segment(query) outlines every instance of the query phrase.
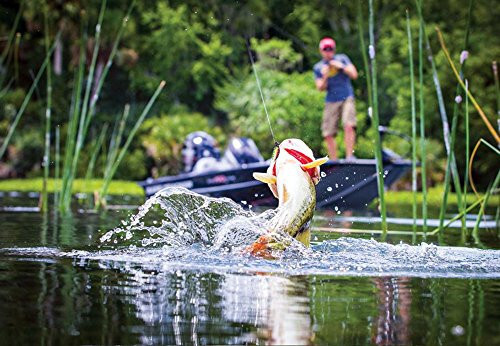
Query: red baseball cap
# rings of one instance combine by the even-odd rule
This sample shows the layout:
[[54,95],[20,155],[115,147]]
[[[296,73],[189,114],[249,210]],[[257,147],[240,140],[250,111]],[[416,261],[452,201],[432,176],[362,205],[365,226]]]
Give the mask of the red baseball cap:
[[335,41],[331,38],[330,37],[326,37],[320,40],[319,46],[320,50],[322,50],[328,47],[335,49],[336,45]]

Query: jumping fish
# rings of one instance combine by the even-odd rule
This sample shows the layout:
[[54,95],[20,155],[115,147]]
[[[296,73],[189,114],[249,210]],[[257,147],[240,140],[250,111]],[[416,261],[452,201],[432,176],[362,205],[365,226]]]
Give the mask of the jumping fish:
[[310,224],[316,205],[316,193],[315,186],[320,180],[320,170],[319,166],[327,161],[328,157],[315,160],[311,149],[301,139],[287,139],[275,148],[270,165],[266,173],[253,173],[253,177],[258,180],[267,183],[273,194],[280,201],[275,216],[269,220],[265,227],[267,232],[245,250],[247,252],[257,257],[274,258],[273,252],[286,249],[291,242],[285,233],[301,242],[308,247],[310,243]]

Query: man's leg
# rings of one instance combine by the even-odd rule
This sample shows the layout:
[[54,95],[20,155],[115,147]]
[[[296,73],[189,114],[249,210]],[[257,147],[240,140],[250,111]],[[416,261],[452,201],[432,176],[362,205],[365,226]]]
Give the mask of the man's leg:
[[337,159],[336,142],[335,137],[331,136],[326,136],[325,138],[325,142],[327,147],[329,158],[333,160],[336,159]]
[[323,115],[322,130],[322,134],[324,138],[327,147],[328,153],[330,159],[337,159],[337,147],[335,138],[337,131],[338,124],[340,113],[340,109],[342,102],[326,102]]
[[355,128],[356,130],[356,114],[354,98],[350,97],[344,101],[342,107],[342,119],[344,126],[344,140],[346,151],[346,158],[349,159],[353,158],[354,149],[356,137]]
[[355,131],[355,127],[350,125],[345,125],[344,128],[344,136],[346,151],[346,158],[350,158],[353,155],[354,151],[355,140],[356,136]]

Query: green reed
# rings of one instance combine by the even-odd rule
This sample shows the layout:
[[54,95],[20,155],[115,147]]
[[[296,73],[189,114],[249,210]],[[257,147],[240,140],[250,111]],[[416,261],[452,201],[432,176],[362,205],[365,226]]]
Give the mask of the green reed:
[[478,233],[480,223],[485,211],[485,209],[487,205],[492,192],[497,192],[496,190],[500,181],[500,170],[497,174],[495,179],[488,189],[484,197],[484,200],[478,213],[475,225],[472,234],[476,244],[481,246],[481,244]]
[[466,89],[465,85],[461,78],[459,73],[456,68],[451,58],[447,48],[442,34],[439,28],[436,25],[435,30],[436,30],[441,47],[446,59],[448,62],[458,82],[472,103],[479,114],[481,119],[488,129],[498,145],[500,142],[500,136],[490,123],[484,112],[480,106],[471,93],[469,89]]
[[14,79],[16,86],[19,82],[19,48],[21,39],[21,35],[18,31],[18,33],[16,33],[16,37],[14,47]]
[[98,137],[94,142],[94,144],[91,150],[91,153],[89,162],[85,176],[85,184],[91,179],[93,178],[93,173],[97,159],[99,153],[102,147],[108,129],[108,125],[109,124],[105,123],[101,130],[101,131]]
[[[50,61],[50,58],[55,47],[55,42],[50,48],[48,53],[45,58],[32,84],[21,105],[13,121],[10,126],[7,134],[0,148],[0,159],[2,158],[6,150],[12,136],[16,128],[18,123],[24,112],[30,100],[32,95],[36,88],[40,79],[44,72],[47,66]],[[59,37],[60,33],[56,36]]]
[[[465,149],[465,163],[467,164],[470,159],[470,136],[469,113],[469,99],[465,96],[465,142],[466,140]],[[463,187],[463,193],[462,210],[465,210],[467,206],[467,191],[469,175],[469,171],[466,167],[465,171]],[[469,81],[465,80],[466,89],[468,89],[468,82]]]
[[110,169],[105,176],[103,184],[99,193],[98,199],[96,202],[96,210],[104,206],[106,196],[108,191],[109,185],[119,165],[123,159],[130,145],[132,140],[139,128],[142,124],[154,103],[165,85],[165,81],[161,81],[161,82],[145,107],[128,136],[116,159]]
[[[443,127],[443,134],[447,156],[447,163],[445,175],[445,190],[442,205],[440,211],[440,220],[443,222],[446,208],[449,189],[450,171],[452,175],[458,199],[459,210],[461,207],[461,192],[459,176],[453,149],[454,140],[450,134],[449,124],[447,117],[446,110],[436,66],[434,60],[433,54],[430,46],[429,39],[425,31],[425,21],[424,21],[421,9],[421,3],[417,2],[419,17],[422,26],[423,39],[425,39],[426,49],[431,66],[432,75],[437,97],[441,119]],[[454,118],[455,122],[454,124],[455,128],[452,132],[456,133],[456,119],[458,108],[455,109]],[[465,228],[465,219],[462,222],[463,231]]]
[[[80,101],[82,84],[82,80],[78,79],[77,84],[78,91],[75,94],[76,100],[73,121],[75,121],[74,126],[78,128],[78,132],[72,132],[70,139],[70,146],[75,149],[68,152],[71,158],[71,164],[66,166],[63,187],[64,198],[61,199],[60,210],[64,211],[68,211],[72,193],[72,185],[76,175],[76,170],[81,150],[92,119],[95,114],[95,109],[97,101],[105,79],[111,66],[114,58],[126,24],[133,8],[135,4],[134,0],[129,7],[116,36],[113,42],[113,47],[100,77],[96,82],[97,86],[91,96],[92,82],[95,78],[94,74],[99,46],[102,23],[106,2],[102,2],[96,29],[95,41],[92,59],[90,64],[85,91],[80,109]],[[82,55],[80,61],[82,63]]]
[[369,107],[373,107],[373,100],[371,80],[370,70],[368,58],[367,53],[367,49],[364,36],[363,22],[363,18],[362,9],[360,4],[360,0],[358,0],[357,3],[358,12],[357,21],[359,35],[361,51],[363,60],[364,70],[366,74],[366,82],[368,98],[368,103]]
[[54,209],[56,209],[58,205],[59,196],[59,192],[58,185],[60,173],[60,129],[59,124],[56,128],[55,133],[55,161],[54,182]]
[[415,243],[416,241],[416,236],[417,228],[416,224],[417,214],[417,170],[417,155],[416,118],[415,92],[414,81],[413,51],[412,42],[412,37],[411,32],[409,10],[406,11],[407,24],[408,46],[409,56],[410,78],[411,100],[411,111],[412,133],[412,183],[413,201],[412,210],[413,220],[413,224],[412,228],[413,232],[412,242]]
[[115,38],[111,52],[108,58],[100,78],[97,82],[98,83],[94,93],[90,101],[89,116],[86,120],[85,131],[88,129],[91,120],[95,113],[95,107],[101,90],[107,75],[112,65],[114,58],[116,55],[120,41],[129,18],[132,11],[135,6],[136,0],[133,0],[130,5],[128,9],[126,14],[122,20],[121,25]]
[[130,113],[130,105],[126,104],[121,118],[115,134],[114,130],[111,139],[109,149],[106,161],[106,166],[104,176],[108,175],[110,170],[112,166],[115,161],[118,154],[119,148],[125,128],[128,117]]
[[[45,139],[44,144],[45,144],[43,160],[44,174],[41,202],[41,209],[44,210],[48,209],[48,199],[47,184],[49,176],[50,160],[50,149],[51,141],[50,137],[51,119],[52,95],[52,82],[51,63],[49,62],[46,69],[47,78],[46,79],[46,91],[47,93],[46,98],[47,100],[45,116]],[[49,56],[50,44],[49,34],[48,13],[47,4],[44,4],[44,22],[46,55]]]
[[377,181],[380,206],[380,211],[382,220],[381,225],[383,233],[382,234],[382,240],[385,240],[387,232],[386,212],[384,184],[382,156],[381,143],[379,129],[378,102],[377,87],[377,78],[376,57],[374,33],[374,23],[373,0],[369,0],[369,31],[370,41],[369,54],[371,62],[371,72],[373,91],[373,106],[372,110],[373,120],[373,126],[375,130],[375,146],[376,168]]
[[92,87],[92,82],[94,79],[95,68],[99,51],[101,29],[106,5],[106,0],[102,1],[97,23],[95,29],[95,39],[91,61],[87,78],[85,90],[81,111],[78,118],[78,133],[76,136],[75,148],[73,154],[72,152],[71,166],[68,172],[67,181],[65,182],[62,199],[61,199],[63,211],[68,211],[70,206],[70,202],[72,194],[72,187],[76,174],[80,153],[82,149],[86,134],[84,129],[86,121],[89,100]]
[[423,57],[423,47],[424,25],[422,18],[420,0],[416,0],[417,11],[419,18],[419,30],[418,49],[419,71],[419,106],[420,128],[421,165],[421,174],[422,196],[423,199],[422,206],[423,232],[426,233],[427,229],[427,194],[426,171],[426,153],[425,130],[425,118],[424,97],[423,93],[424,85],[423,76],[424,78],[423,69],[424,62]]
[[66,196],[68,195],[67,190],[71,189],[69,185],[71,174],[71,163],[72,157],[76,143],[76,138],[77,128],[80,111],[80,101],[82,89],[85,61],[85,56],[86,34],[83,29],[86,16],[83,16],[81,27],[82,27],[82,35],[80,44],[79,61],[78,69],[75,74],[75,79],[72,98],[72,105],[70,108],[66,141],[61,189],[59,204],[59,209],[62,211],[69,209],[69,200],[65,200]]
[[[5,59],[8,55],[10,51],[14,37],[17,28],[21,17],[24,4],[24,1],[21,1],[21,3],[10,32],[7,39],[7,43],[4,48],[1,55],[0,56],[0,66],[3,66]],[[0,85],[1,87],[1,82]]]
[[[450,171],[451,171],[456,192],[458,196],[458,206],[459,210],[463,210],[464,201],[461,195],[461,191],[458,171],[455,158],[454,147],[458,118],[459,107],[462,95],[460,86],[457,82],[456,93],[456,98],[453,109],[452,127],[450,143],[447,148],[449,147],[446,165],[444,187],[445,189],[439,217],[440,226],[442,227],[447,206],[448,195],[450,188]],[[468,47],[468,43],[470,30],[470,25],[473,1],[469,0],[469,4],[468,19],[466,28],[463,51],[464,53]],[[464,216],[462,219],[462,242],[465,242],[465,239],[467,230]],[[464,55],[460,62],[461,63],[460,72],[461,79],[463,79],[463,71],[465,67],[466,56]],[[440,108],[444,108],[442,99],[439,92],[438,97],[440,104]],[[443,129],[445,130],[447,125],[445,120],[443,123]],[[437,79],[437,71],[432,73],[436,75],[435,79]],[[446,116],[442,112],[442,116],[446,120]],[[440,233],[440,238],[442,237],[442,233]]]

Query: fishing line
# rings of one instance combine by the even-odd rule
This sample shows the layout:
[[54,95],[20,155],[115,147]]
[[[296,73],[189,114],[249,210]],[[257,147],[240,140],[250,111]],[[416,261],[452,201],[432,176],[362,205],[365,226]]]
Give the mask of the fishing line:
[[249,47],[248,40],[246,40],[247,45],[247,49],[250,59],[252,67],[257,83],[261,98],[267,118],[271,134],[272,135],[275,146],[277,146],[280,144],[276,140],[272,127],[269,115],[267,109],[259,79],[255,66],[254,60]]

